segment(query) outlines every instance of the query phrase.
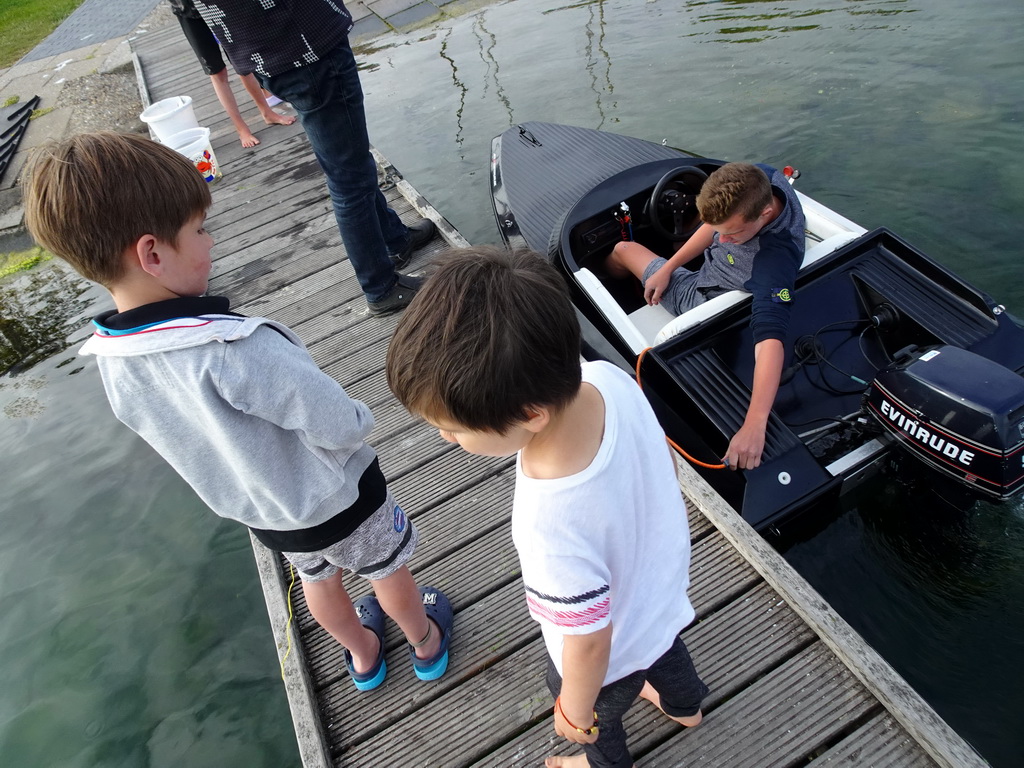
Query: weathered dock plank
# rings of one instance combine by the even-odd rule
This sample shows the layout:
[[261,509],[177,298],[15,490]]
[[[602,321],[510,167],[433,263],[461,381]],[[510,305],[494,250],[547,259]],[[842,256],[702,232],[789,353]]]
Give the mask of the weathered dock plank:
[[985,766],[985,762],[975,750],[957,734],[938,715],[881,656],[864,641],[784,559],[735,514],[694,469],[680,460],[676,463],[680,482],[698,508],[773,588],[787,600],[858,681],[891,713],[894,718],[939,766]]
[[826,768],[836,766],[863,766],[884,765],[905,768],[917,768],[933,764],[924,750],[918,746],[887,712],[880,712],[826,752],[811,761],[808,765],[817,768]]
[[[705,702],[705,710],[709,713],[749,684],[804,649],[817,639],[804,623],[762,582],[736,600],[725,605],[722,610],[701,619],[684,631],[683,638],[697,662],[698,671],[712,690]],[[545,756],[567,751],[555,736],[549,716],[473,765],[510,766],[533,766],[542,764]],[[626,727],[633,737],[630,743],[636,757],[683,730],[649,704],[642,703],[632,709],[626,721]],[[753,642],[738,644],[732,640],[738,635],[750,636]],[[720,653],[721,648],[729,648],[732,653]],[[546,714],[550,714],[550,695]]]
[[[864,688],[853,684],[852,674],[823,644],[815,643],[782,664],[716,709],[710,711],[701,727],[680,733],[645,756],[644,765],[650,768],[677,768],[683,758],[690,765],[721,766],[782,766],[799,764],[807,754],[838,736],[850,721],[866,716],[879,706]],[[738,732],[726,727],[725,723],[744,723],[744,729]]]
[[[392,624],[384,637],[390,674],[381,689],[357,693],[345,672],[341,648],[310,617],[299,584],[288,595],[289,568],[280,556],[254,545],[304,766],[535,766],[549,754],[573,750],[552,733],[551,701],[542,676],[545,653],[538,627],[528,616],[510,530],[514,461],[470,456],[441,440],[433,429],[408,415],[388,392],[384,375],[386,347],[397,319],[369,316],[338,235],[324,181],[299,126],[264,128],[247,96],[235,89],[240,106],[263,143],[255,149],[243,149],[178,28],[151,33],[137,57],[152,99],[192,93],[199,121],[213,128],[213,145],[226,175],[212,187],[214,202],[209,225],[217,242],[211,291],[228,294],[238,311],[268,315],[290,325],[307,344],[316,363],[374,411],[376,423],[371,439],[393,492],[419,530],[422,541],[410,566],[419,583],[436,585],[450,594],[457,615],[449,671],[438,681],[425,684],[412,676],[404,640]],[[824,603],[765,542],[756,536],[685,466],[679,476],[687,496],[692,542],[691,593],[698,617],[682,634],[710,688],[702,727],[684,730],[645,702],[634,706],[626,719],[634,755],[642,766],[774,766],[778,765],[975,766],[983,763]],[[434,253],[466,242],[379,153],[375,153],[388,202],[407,222],[428,214],[444,234],[412,263],[420,268]],[[345,584],[354,598],[368,592],[368,583],[348,576]]]

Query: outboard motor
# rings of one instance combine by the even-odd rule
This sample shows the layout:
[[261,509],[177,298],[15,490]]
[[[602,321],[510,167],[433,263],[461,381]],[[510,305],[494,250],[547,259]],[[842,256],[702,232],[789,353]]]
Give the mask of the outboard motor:
[[1005,499],[1024,488],[1024,377],[986,358],[957,347],[939,346],[896,355],[898,360],[876,376],[867,392],[867,409],[896,440],[912,454],[943,474],[967,484],[991,497]]

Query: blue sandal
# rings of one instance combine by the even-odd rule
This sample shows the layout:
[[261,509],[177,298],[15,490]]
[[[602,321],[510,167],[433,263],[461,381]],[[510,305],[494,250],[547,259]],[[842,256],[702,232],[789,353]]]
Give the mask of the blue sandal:
[[355,672],[351,654],[348,650],[344,650],[344,657],[349,674],[358,690],[363,691],[369,691],[379,686],[384,680],[387,670],[384,655],[384,639],[385,615],[376,597],[372,596],[365,596],[355,602],[354,607],[362,625],[375,633],[379,639],[380,645],[376,662],[370,670],[364,673]]
[[[409,652],[417,678],[424,681],[431,681],[440,678],[447,669],[449,645],[453,626],[453,611],[449,600],[441,591],[431,587],[420,587],[419,591],[422,597],[426,614],[440,630],[442,635],[439,650],[434,656],[428,659],[421,659],[416,656],[416,648],[410,643]],[[423,642],[430,638],[430,632]]]

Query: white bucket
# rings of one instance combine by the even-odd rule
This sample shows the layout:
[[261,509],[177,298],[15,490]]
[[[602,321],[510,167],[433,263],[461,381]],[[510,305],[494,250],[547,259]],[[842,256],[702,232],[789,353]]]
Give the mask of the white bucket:
[[210,182],[222,176],[210,142],[210,129],[205,127],[187,129],[175,134],[164,142],[168,147],[188,158],[196,167],[206,181]]
[[166,144],[172,135],[190,129],[199,127],[193,108],[191,96],[179,96],[161,100],[150,105],[140,115],[140,119],[149,125],[160,142]]

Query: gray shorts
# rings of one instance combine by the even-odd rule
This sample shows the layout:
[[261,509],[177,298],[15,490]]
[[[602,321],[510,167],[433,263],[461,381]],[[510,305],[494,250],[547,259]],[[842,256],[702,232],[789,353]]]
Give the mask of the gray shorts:
[[389,491],[385,503],[348,536],[328,548],[313,552],[283,552],[284,556],[293,564],[302,581],[313,582],[328,579],[343,568],[347,569],[368,580],[379,580],[391,575],[410,559],[418,542],[418,532]]
[[[697,288],[698,272],[683,267],[679,267],[673,271],[669,284],[662,296],[661,301],[672,314],[678,315],[705,302],[707,297]],[[645,269],[641,281],[644,285],[651,276],[667,263],[667,259],[660,257],[654,257]]]

